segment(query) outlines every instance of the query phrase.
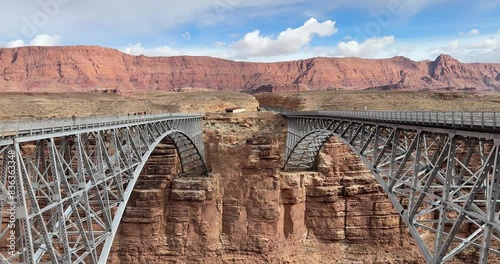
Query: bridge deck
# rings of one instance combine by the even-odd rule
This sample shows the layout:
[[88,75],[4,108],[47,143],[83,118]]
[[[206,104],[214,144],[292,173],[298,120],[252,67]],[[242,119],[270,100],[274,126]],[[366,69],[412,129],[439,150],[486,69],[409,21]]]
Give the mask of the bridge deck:
[[[105,263],[113,245],[113,241],[130,197],[139,178],[150,157],[159,145],[167,144],[175,146],[175,152],[159,148],[159,152],[175,155],[172,161],[166,161],[162,156],[163,173],[170,171],[181,172],[179,176],[208,176],[204,160],[204,148],[202,130],[202,114],[171,114],[156,114],[33,120],[17,120],[0,122],[0,223],[0,239],[16,246],[11,252],[5,252],[5,246],[0,251],[0,263],[101,263]],[[10,207],[15,207],[15,215],[8,211]],[[16,236],[14,240],[10,239],[14,231]]]
[[435,112],[407,111],[395,112],[373,111],[320,111],[314,112],[282,113],[288,120],[285,171],[317,170],[320,152],[328,138],[335,136],[350,147],[353,152],[357,154],[372,173],[402,219],[428,263],[443,263],[472,248],[477,252],[474,263],[487,263],[500,257],[500,206],[500,113],[470,112]]
[[18,138],[27,136],[51,134],[70,131],[74,131],[86,129],[107,128],[113,126],[120,126],[141,123],[146,123],[154,121],[158,121],[167,119],[186,118],[201,117],[201,114],[181,114],[171,113],[169,114],[153,114],[125,116],[121,115],[109,116],[85,117],[58,119],[21,120],[17,121],[6,121],[0,122],[0,141],[13,138]]
[[419,111],[313,111],[309,112],[284,112],[283,115],[289,117],[319,117],[369,121],[375,122],[392,123],[416,125],[421,126],[447,128],[489,132],[496,130],[500,127],[500,113],[496,112],[441,112]]

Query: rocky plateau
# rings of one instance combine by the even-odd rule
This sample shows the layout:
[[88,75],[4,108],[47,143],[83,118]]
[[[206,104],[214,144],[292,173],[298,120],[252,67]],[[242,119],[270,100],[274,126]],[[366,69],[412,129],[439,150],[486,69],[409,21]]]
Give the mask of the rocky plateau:
[[385,59],[335,58],[316,58],[287,62],[265,63],[239,62],[215,58],[182,56],[176,57],[150,57],[129,55],[113,49],[91,46],[72,46],[68,47],[26,47],[10,49],[6,48],[0,49],[0,92],[59,92],[84,92],[109,90],[121,93],[129,93],[154,90],[177,91],[190,87],[206,90],[255,92],[260,91],[294,91],[313,90],[364,89],[368,88],[385,90],[398,89],[414,90],[429,89],[451,89],[465,91],[488,92],[500,90],[500,64],[463,63],[447,55],[442,55],[433,61],[413,61],[404,57],[397,57]]

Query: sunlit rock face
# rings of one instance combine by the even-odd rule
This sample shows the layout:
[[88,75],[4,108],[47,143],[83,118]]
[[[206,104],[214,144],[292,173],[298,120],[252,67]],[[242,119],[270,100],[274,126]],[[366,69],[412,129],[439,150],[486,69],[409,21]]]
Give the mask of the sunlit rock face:
[[426,61],[416,62],[404,57],[396,57],[388,59],[334,58],[316,58],[286,62],[262,63],[238,62],[208,57],[179,56],[175,57],[158,57],[132,56],[113,49],[91,46],[76,46],[72,47],[26,47],[9,49],[5,48],[0,49],[0,92],[86,92],[105,89],[110,93],[125,93],[156,90],[178,91],[186,88],[199,90],[272,92],[336,89],[363,89],[370,88],[386,90],[397,89],[423,89],[446,88],[468,91],[489,91],[500,90],[500,64],[470,64],[462,63],[446,55],[439,56],[435,61]]
[[[317,159],[318,172],[282,172],[286,122],[278,115],[266,113],[247,113],[232,115],[210,115],[205,118],[204,124],[207,164],[212,174],[209,178],[179,178],[179,166],[174,146],[167,144],[159,146],[149,161],[129,203],[111,254],[109,258],[110,263],[315,263],[425,263],[424,259],[397,214],[370,172],[348,146],[333,138],[326,143]],[[452,263],[468,263],[465,257]]]

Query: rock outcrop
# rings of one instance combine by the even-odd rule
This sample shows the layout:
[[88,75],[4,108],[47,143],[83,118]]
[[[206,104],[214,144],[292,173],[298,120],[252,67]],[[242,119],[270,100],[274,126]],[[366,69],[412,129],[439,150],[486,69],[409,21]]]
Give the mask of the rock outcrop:
[[113,249],[108,259],[108,263],[178,263],[177,260],[183,259],[191,263],[202,259],[218,249],[220,231],[222,224],[222,216],[220,208],[221,199],[218,187],[219,176],[179,178],[179,161],[177,157],[175,146],[171,143],[165,142],[167,144],[160,144],[152,154],[144,168],[138,182],[135,187],[120,225],[120,229],[114,241]]
[[[212,172],[216,173],[210,178],[177,178],[178,167],[172,146],[164,145],[157,149],[147,165],[130,201],[110,258],[110,263],[285,263],[291,264],[309,263],[422,263],[423,259],[407,233],[405,228],[371,175],[347,146],[333,140],[327,143],[320,157],[319,172],[290,173],[281,171],[284,136],[284,120],[276,114],[253,114],[208,116],[205,121],[205,134],[207,161]],[[167,163],[172,169],[164,169]]]
[[326,89],[363,89],[373,87],[401,87],[408,89],[454,88],[463,90],[486,91],[500,90],[500,64],[468,64],[462,63],[446,55],[441,55],[434,61],[416,62],[403,57],[376,60],[353,58],[316,58],[289,62],[263,63],[238,62],[208,57],[155,57],[133,56],[111,49],[92,46],[73,46],[71,47],[26,47],[10,49],[0,49],[0,92],[61,92],[116,91],[122,93],[149,90],[180,90],[186,87],[198,87],[212,90],[235,91],[296,91]]
[[[312,263],[324,264],[337,263],[423,263],[424,259],[389,201],[372,175],[347,145],[333,138],[326,143],[317,160],[317,172],[282,172],[285,134],[285,119],[276,114],[262,112],[226,115],[220,114],[206,115],[204,122],[206,159],[212,173],[209,177],[179,177],[180,163],[175,145],[166,138],[154,150],[145,165],[132,193],[115,238],[111,253],[108,258],[108,263],[204,263],[208,264],[251,263],[293,264]],[[471,249],[463,252],[449,262],[455,264],[474,263],[477,258],[478,250]],[[35,145],[24,145],[22,150],[33,155]],[[5,253],[7,243],[0,240],[0,251]],[[489,263],[500,263],[500,258],[489,258]],[[2,227],[6,226],[9,219],[3,218]],[[467,151],[457,151],[457,155],[466,155]],[[471,159],[472,163],[480,164],[480,160]],[[491,247],[499,247],[494,242]],[[465,234],[471,230],[464,229]]]

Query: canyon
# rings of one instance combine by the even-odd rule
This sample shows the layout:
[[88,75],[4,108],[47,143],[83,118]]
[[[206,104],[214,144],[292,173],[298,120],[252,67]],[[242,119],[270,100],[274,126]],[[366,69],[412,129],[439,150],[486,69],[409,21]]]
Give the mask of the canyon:
[[[158,147],[148,162],[130,200],[108,263],[296,263],[424,263],[423,258],[409,233],[371,173],[347,145],[334,138],[329,140],[318,157],[318,172],[304,172],[292,173],[282,171],[286,122],[280,115],[269,113],[248,113],[235,115],[214,114],[205,116],[204,131],[207,164],[211,172],[210,177],[178,178],[179,168],[174,146],[166,142]],[[478,253],[474,251],[467,251],[448,263],[469,263]],[[489,263],[500,263],[498,258]]]
[[[424,259],[392,205],[370,172],[347,145],[333,138],[324,146],[317,160],[317,171],[292,173],[283,171],[287,123],[281,115],[268,111],[254,112],[238,114],[206,113],[203,122],[206,161],[210,173],[209,177],[181,177],[176,149],[168,139],[160,143],[149,158],[135,187],[116,236],[108,263],[269,263],[284,264],[315,263],[424,263]],[[8,95],[5,100],[11,99],[15,104],[32,105],[41,111],[34,112],[37,118],[44,118],[46,113],[56,113],[55,109],[62,109],[72,102],[83,100],[88,94],[76,96],[44,96]],[[141,111],[145,105],[151,105],[151,97],[135,97],[133,101],[117,95],[100,95],[98,100],[82,103],[77,107],[85,109],[85,114],[97,111],[92,107],[101,105],[98,113],[103,114],[111,107],[115,111]],[[212,93],[227,100],[224,104],[239,104],[247,99],[249,109],[258,104],[252,96],[230,96],[226,93]],[[471,263],[479,252],[472,249],[462,253],[449,263]],[[167,106],[159,104],[173,94],[155,94],[159,101],[152,101],[156,112]],[[206,107],[205,112],[222,102],[215,100],[197,107]],[[190,93],[191,100],[199,100],[207,94]],[[430,94],[442,100],[454,94]],[[479,100],[476,96],[461,98],[467,102]],[[403,93],[405,100],[412,100],[413,93]],[[435,100],[435,104],[445,108],[444,101]],[[364,92],[357,96],[374,96],[372,92]],[[57,112],[62,116],[70,114],[71,108],[66,112]],[[489,263],[500,263],[498,259],[491,259]],[[195,103],[183,107],[195,107]]]
[[38,47],[4,48],[0,49],[0,92],[58,93],[75,92],[108,92],[125,94],[143,91],[177,91],[191,89],[216,91],[277,92],[281,91],[373,89],[386,90],[427,90],[439,89],[485,93],[500,91],[500,64],[463,63],[447,55],[442,55],[433,61],[422,61],[418,62],[402,57],[384,59],[336,58],[314,58],[296,61],[268,63],[239,62],[215,58],[182,56],[174,57],[150,57],[129,55],[113,49],[94,46],[71,46],[69,47]]
[[[168,140],[158,145],[146,165],[129,201],[109,258],[108,263],[265,263],[288,264],[311,263],[424,263],[424,259],[392,205],[370,172],[348,146],[333,138],[324,147],[318,159],[318,171],[294,173],[282,171],[287,121],[280,115],[267,111],[257,112],[260,106],[280,106],[290,110],[339,109],[370,109],[467,110],[496,111],[500,99],[498,95],[481,96],[472,94],[452,93],[373,91],[312,91],[297,93],[264,93],[254,96],[237,92],[196,91],[136,93],[132,96],[94,93],[3,94],[0,98],[0,119],[44,118],[123,114],[143,111],[154,112],[206,112],[203,123],[205,150],[210,177],[179,177],[180,168],[175,148]],[[468,263],[477,258],[478,251],[471,250],[463,253],[448,263]],[[225,107],[244,106],[249,112],[241,114],[221,114]],[[500,259],[492,259],[489,263],[500,263]]]

